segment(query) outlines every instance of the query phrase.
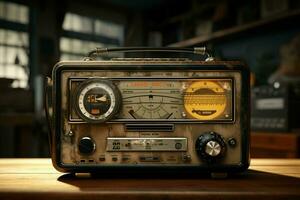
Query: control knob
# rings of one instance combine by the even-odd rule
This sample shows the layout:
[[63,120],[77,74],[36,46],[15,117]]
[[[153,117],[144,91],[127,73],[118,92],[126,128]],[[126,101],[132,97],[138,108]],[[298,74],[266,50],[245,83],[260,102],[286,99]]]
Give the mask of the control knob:
[[214,132],[206,132],[201,135],[200,135],[196,141],[196,146],[195,144],[196,151],[201,160],[202,160],[207,163],[213,163],[220,159],[224,154],[226,150],[226,146],[224,141],[220,135]]
[[83,137],[79,140],[78,145],[78,149],[81,154],[92,154],[95,150],[96,146],[94,140],[93,142],[92,138],[88,137]]

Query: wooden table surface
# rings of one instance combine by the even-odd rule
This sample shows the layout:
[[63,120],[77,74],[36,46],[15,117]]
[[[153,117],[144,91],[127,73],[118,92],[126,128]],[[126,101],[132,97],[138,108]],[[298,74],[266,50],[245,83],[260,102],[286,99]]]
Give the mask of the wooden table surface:
[[50,199],[54,200],[71,199],[106,199],[110,200],[115,199],[141,199],[145,200],[150,199],[233,199],[259,199],[263,200],[270,199],[300,199],[300,159],[252,159],[250,168],[247,173],[234,176],[227,179],[211,179],[207,177],[193,178],[115,178],[77,178],[64,174],[58,172],[52,167],[50,159],[0,159],[0,199]]

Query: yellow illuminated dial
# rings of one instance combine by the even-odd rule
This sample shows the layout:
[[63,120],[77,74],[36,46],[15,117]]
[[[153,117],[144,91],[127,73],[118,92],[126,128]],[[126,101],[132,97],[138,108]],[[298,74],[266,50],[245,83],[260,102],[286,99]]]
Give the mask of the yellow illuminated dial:
[[223,113],[226,108],[227,103],[227,99],[223,87],[216,82],[212,80],[203,80],[194,82],[187,87],[184,97],[184,106],[187,113],[190,117],[195,118],[201,120],[210,120],[214,119],[218,117]]

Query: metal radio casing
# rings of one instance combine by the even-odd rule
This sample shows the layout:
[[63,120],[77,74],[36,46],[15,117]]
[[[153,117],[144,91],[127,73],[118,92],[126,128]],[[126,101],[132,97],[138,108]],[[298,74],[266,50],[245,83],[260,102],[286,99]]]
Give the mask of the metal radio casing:
[[[249,165],[249,116],[250,112],[249,99],[249,72],[242,62],[234,61],[198,61],[182,60],[138,59],[140,60],[96,61],[72,61],[60,62],[54,67],[51,79],[48,83],[51,87],[47,99],[53,103],[50,110],[50,120],[52,131],[50,140],[51,144],[51,155],[53,164],[58,171],[65,172],[114,172],[160,171],[165,172],[176,171],[196,173],[201,172],[240,172],[246,170]],[[222,111],[228,113],[224,116],[219,114],[219,118],[203,120],[199,120],[186,116],[187,102],[189,97],[187,93],[181,100],[182,90],[187,90],[185,84],[190,85],[196,82],[206,84],[205,81],[221,85],[230,84],[230,94]],[[109,82],[114,88],[110,91],[119,90],[118,94],[112,95],[109,101],[118,104],[116,112],[106,120],[95,122],[86,121],[79,113],[82,107],[86,114],[86,97],[80,104],[80,95],[75,96],[82,84],[89,80],[104,83]],[[222,150],[222,156],[216,160],[200,155],[204,139],[206,145],[216,145],[216,143],[209,143],[204,137],[212,137],[211,141],[222,140],[214,151]],[[135,93],[139,89],[147,93],[155,93],[154,97],[147,94],[146,101],[156,99],[155,103],[144,102],[143,97],[131,96],[131,106],[125,98],[128,93]],[[170,97],[159,97],[159,89],[176,96],[175,100],[165,99]],[[213,115],[216,111],[205,111],[204,115]],[[199,111],[192,108],[191,114],[197,115]],[[98,113],[102,110],[92,108],[92,112]],[[96,99],[105,101],[107,97],[97,97]],[[222,101],[226,97],[222,96],[214,101]],[[90,145],[87,149],[79,143]],[[150,111],[146,107],[157,107]],[[192,99],[197,101],[197,93]],[[88,100],[90,103],[90,97],[96,97],[90,94]],[[208,102],[206,106],[215,106]],[[172,107],[172,102],[179,103]],[[202,97],[201,102],[207,102]],[[145,109],[144,115],[140,109]],[[160,101],[160,108],[156,103]],[[166,117],[159,118],[152,115]],[[205,153],[209,150],[205,146]],[[179,90],[179,85],[184,88]],[[169,85],[172,89],[168,89]],[[117,95],[118,99],[114,99]],[[108,109],[112,109],[111,105]]]

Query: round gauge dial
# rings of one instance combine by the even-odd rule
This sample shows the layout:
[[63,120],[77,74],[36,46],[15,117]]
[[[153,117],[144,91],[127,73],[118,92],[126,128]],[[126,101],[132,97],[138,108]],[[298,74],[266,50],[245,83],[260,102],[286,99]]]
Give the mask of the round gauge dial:
[[106,121],[110,119],[118,112],[120,107],[121,97],[119,90],[110,81],[101,79],[89,79],[91,80],[84,81],[79,87],[76,94],[76,99],[75,106],[78,113],[81,118],[88,122],[102,122]]
[[186,90],[184,97],[184,106],[187,112],[191,117],[201,120],[210,120],[214,119],[218,117],[223,113],[226,108],[227,102],[225,91],[222,86],[215,82],[211,81],[202,80],[202,81],[193,82]]

